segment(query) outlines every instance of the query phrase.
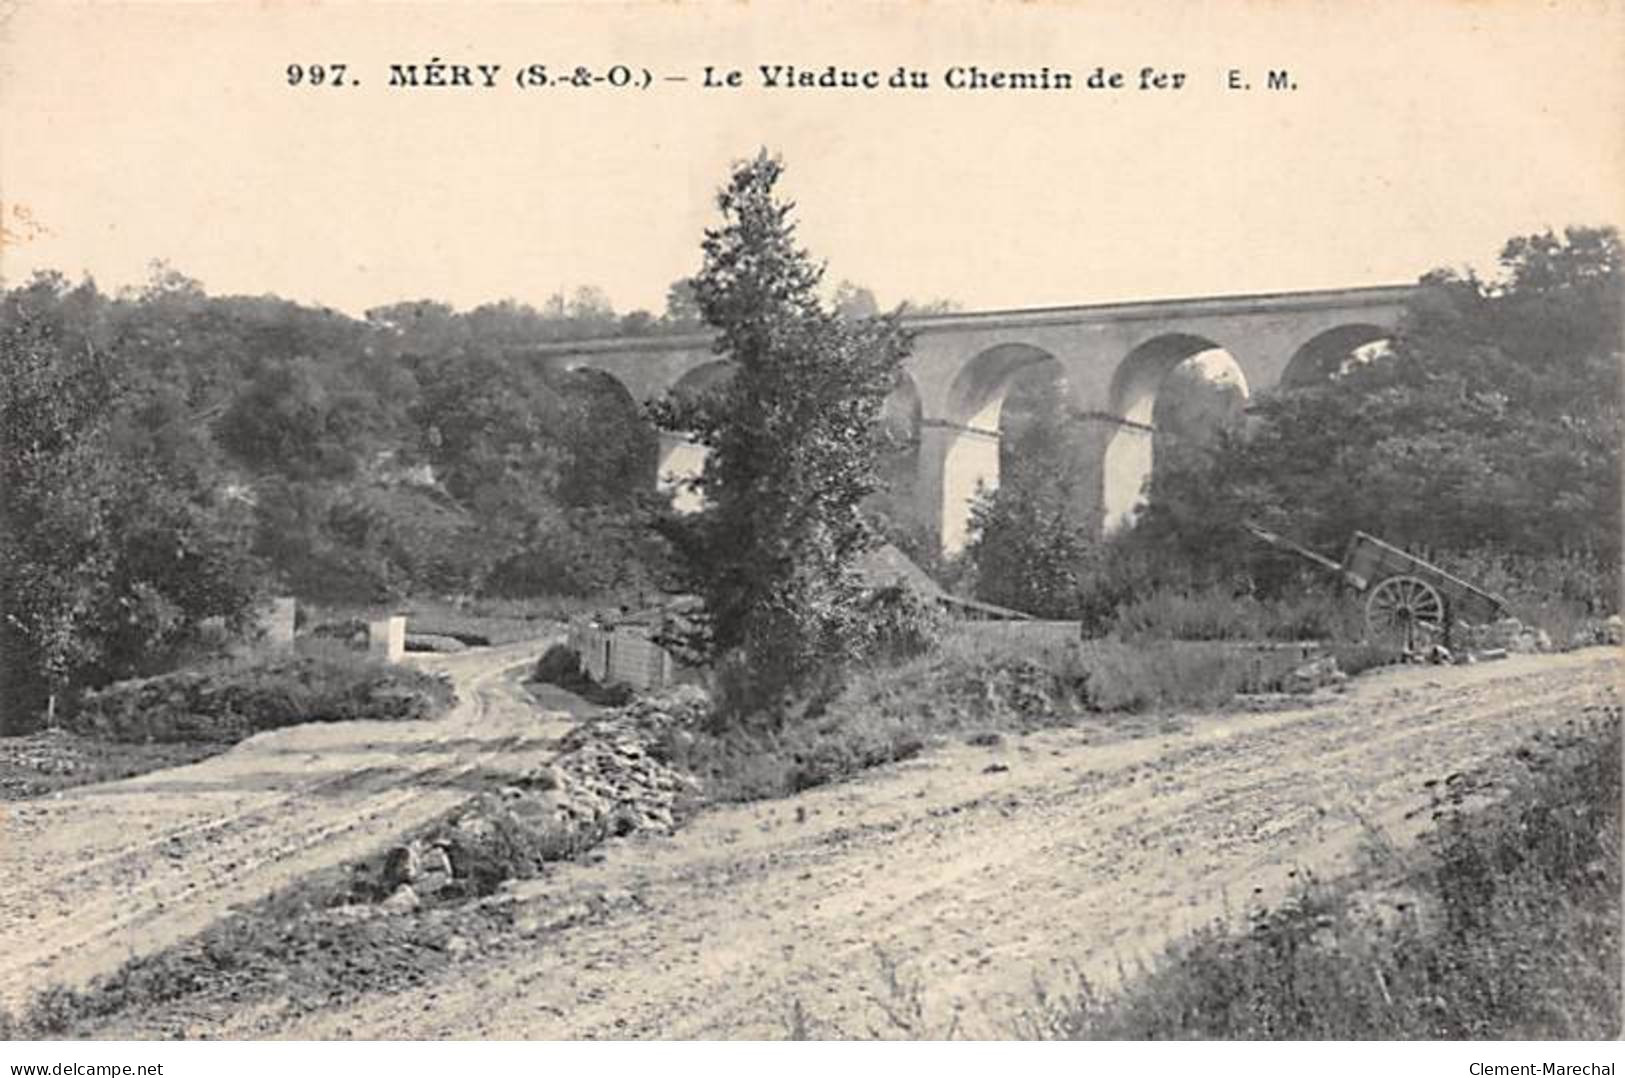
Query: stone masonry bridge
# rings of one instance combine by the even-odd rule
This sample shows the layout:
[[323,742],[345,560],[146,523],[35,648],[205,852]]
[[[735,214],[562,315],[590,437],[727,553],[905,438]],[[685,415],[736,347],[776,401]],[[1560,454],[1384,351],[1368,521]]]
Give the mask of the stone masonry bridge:
[[[1151,464],[1154,407],[1159,389],[1174,368],[1198,356],[1242,395],[1321,378],[1358,349],[1390,337],[1416,287],[1406,285],[919,316],[904,319],[916,336],[902,383],[889,404],[912,411],[918,425],[920,449],[914,499],[918,520],[937,534],[944,552],[957,552],[965,543],[969,511],[979,486],[994,487],[998,483],[1001,410],[1015,378],[1038,364],[1052,365],[1073,416],[1087,428],[1086,485],[1096,499],[1090,510],[1105,530],[1131,519]],[[635,403],[706,388],[727,377],[730,365],[713,354],[710,333],[681,336],[566,342],[526,350],[525,355],[566,370],[593,369],[615,379]],[[674,435],[662,434],[657,481],[675,490],[679,506],[695,504],[680,481],[698,474],[705,450]]]

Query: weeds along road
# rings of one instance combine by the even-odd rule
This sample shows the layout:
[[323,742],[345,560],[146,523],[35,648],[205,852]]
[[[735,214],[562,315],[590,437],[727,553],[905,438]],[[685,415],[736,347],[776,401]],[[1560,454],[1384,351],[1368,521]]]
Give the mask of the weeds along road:
[[[1101,979],[1213,917],[1278,900],[1306,865],[1325,875],[1349,863],[1375,827],[1402,842],[1428,821],[1426,779],[1440,779],[1497,755],[1593,706],[1614,704],[1620,666],[1617,648],[1465,667],[1397,670],[1357,679],[1347,694],[1313,710],[1193,718],[1183,732],[1102,744],[1101,729],[1052,731],[981,748],[959,745],[786,801],[706,811],[673,838],[617,840],[599,864],[576,864],[490,900],[514,903],[515,927],[446,956],[421,985],[388,992],[369,985],[314,1009],[201,1001],[183,1017],[192,1035],[380,1038],[781,1037],[798,1001],[814,1035],[943,1035],[955,1020],[964,1035],[1011,1036],[1016,1016],[1032,1006],[1034,978],[1056,984],[1072,962]],[[899,962],[901,979],[924,984],[924,1010],[890,1019],[877,948]],[[97,1036],[154,1035],[134,1014]],[[575,908],[599,911],[574,927],[546,929]]]
[[447,671],[457,683],[459,702],[448,716],[429,722],[312,724],[266,732],[197,764],[100,785],[68,790],[53,798],[0,804],[0,1006],[13,1006],[50,984],[76,985],[205,928],[234,905],[258,899],[311,871],[361,855],[468,797],[470,789],[502,773],[517,773],[548,759],[572,720],[562,713],[542,722],[513,680],[547,646],[546,640],[445,656],[413,657],[422,667]]

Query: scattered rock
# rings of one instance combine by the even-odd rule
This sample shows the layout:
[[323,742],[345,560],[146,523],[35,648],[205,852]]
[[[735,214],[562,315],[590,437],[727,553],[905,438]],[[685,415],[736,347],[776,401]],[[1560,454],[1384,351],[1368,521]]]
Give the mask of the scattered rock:
[[1530,630],[1526,629],[1511,640],[1506,646],[1509,651],[1520,654],[1529,654],[1545,652],[1549,652],[1552,648],[1550,637],[1545,630]]
[[1308,694],[1326,686],[1340,683],[1347,680],[1347,676],[1338,666],[1335,656],[1328,655],[1297,667],[1283,678],[1282,691],[1291,694]]
[[601,844],[638,833],[669,834],[676,830],[688,805],[698,799],[698,782],[669,762],[672,746],[707,718],[710,703],[702,690],[687,685],[662,696],[640,700],[580,724],[562,740],[558,757],[510,785],[479,795],[417,842],[390,851],[380,872],[381,889],[389,893],[409,884],[416,894],[441,900],[491,894],[509,881],[539,876],[547,862],[582,856],[592,860]]
[[1359,891],[1351,896],[1347,910],[1348,916],[1352,922],[1369,926],[1380,933],[1391,934],[1407,924],[1413,925],[1423,932],[1429,931],[1442,921],[1442,913],[1436,899],[1423,892],[1408,888],[1396,887]]
[[463,641],[451,636],[423,633],[406,633],[404,643],[405,649],[412,652],[455,653],[466,651],[468,646]]
[[419,896],[411,885],[403,883],[397,888],[380,904],[380,908],[391,913],[406,913],[417,909],[420,904]]

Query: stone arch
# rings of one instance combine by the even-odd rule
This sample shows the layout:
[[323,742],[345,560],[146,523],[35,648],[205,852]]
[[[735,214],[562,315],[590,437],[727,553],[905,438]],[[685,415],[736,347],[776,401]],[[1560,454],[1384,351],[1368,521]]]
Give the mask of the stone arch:
[[1025,343],[1009,342],[981,350],[960,368],[946,395],[943,416],[922,419],[918,513],[921,520],[934,524],[942,552],[952,555],[962,550],[968,540],[971,509],[979,493],[996,489],[999,481],[1000,429],[1004,402],[1019,375],[1051,364],[1059,375],[1062,365],[1050,351]]
[[[1230,397],[1233,420],[1238,420],[1250,392],[1243,370],[1233,356],[1215,341],[1201,336],[1174,333],[1157,336],[1138,345],[1117,365],[1109,390],[1109,419],[1115,426],[1107,442],[1102,459],[1101,505],[1104,529],[1109,532],[1132,523],[1143,500],[1145,485],[1155,467],[1159,394],[1175,371],[1189,371]],[[1216,419],[1197,431],[1172,431],[1206,439],[1221,423]]]
[[[696,482],[703,473],[709,449],[679,432],[661,431],[657,470],[657,489],[670,494],[674,509],[681,513],[699,512],[706,505],[703,493]],[[695,366],[683,373],[667,390],[667,397],[680,400],[707,393],[726,383],[734,374],[737,365],[728,360],[713,360]]]
[[997,434],[1003,404],[1017,375],[1041,364],[1051,364],[1060,369],[1058,359],[1048,351],[1029,344],[1013,342],[990,347],[977,354],[960,369],[948,393],[945,420],[960,426]]
[[733,375],[737,365],[732,360],[714,360],[694,366],[677,378],[667,391],[668,396],[679,399],[708,392],[727,382]]
[[555,391],[567,401],[586,409],[585,431],[578,432],[571,449],[578,459],[565,478],[562,496],[570,504],[598,504],[636,490],[645,490],[657,473],[660,437],[627,386],[613,373],[589,366],[578,366],[557,371],[548,378]]
[[1347,370],[1350,364],[1362,361],[1379,348],[1385,348],[1393,333],[1392,329],[1370,323],[1352,323],[1334,327],[1317,334],[1296,350],[1284,370],[1280,382],[1280,389],[1291,390],[1328,382]]

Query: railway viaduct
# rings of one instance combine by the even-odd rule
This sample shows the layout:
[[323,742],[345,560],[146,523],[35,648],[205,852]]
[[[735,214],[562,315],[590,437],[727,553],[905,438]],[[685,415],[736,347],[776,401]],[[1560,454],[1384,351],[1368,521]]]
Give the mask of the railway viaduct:
[[[903,380],[889,405],[908,410],[918,424],[919,454],[914,496],[917,518],[937,535],[944,552],[955,553],[965,544],[969,512],[979,487],[993,488],[998,482],[1001,411],[1016,376],[1038,364],[1052,365],[1072,416],[1085,427],[1087,485],[1095,501],[1088,509],[1104,530],[1131,519],[1152,463],[1154,406],[1159,389],[1174,368],[1198,356],[1206,372],[1239,388],[1242,396],[1325,377],[1359,348],[1389,338],[1416,286],[1403,285],[920,316],[904,319],[916,337]],[[713,354],[711,334],[566,342],[526,350],[527,357],[565,370],[594,369],[617,381],[635,403],[705,388],[728,376],[729,364]],[[674,490],[679,507],[694,507],[694,495],[681,484],[703,464],[703,448],[663,433],[656,481]]]

